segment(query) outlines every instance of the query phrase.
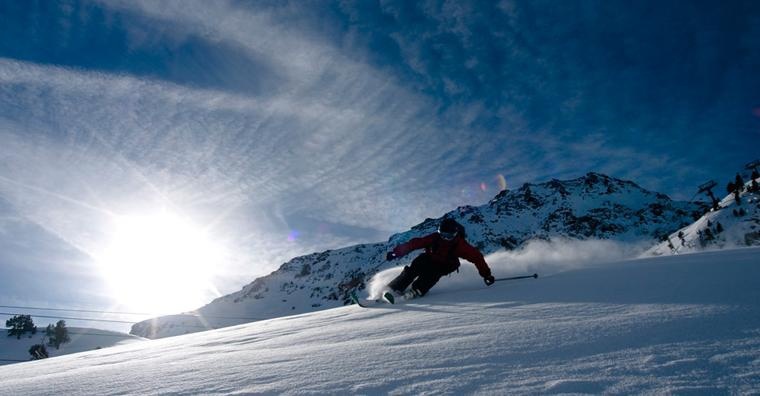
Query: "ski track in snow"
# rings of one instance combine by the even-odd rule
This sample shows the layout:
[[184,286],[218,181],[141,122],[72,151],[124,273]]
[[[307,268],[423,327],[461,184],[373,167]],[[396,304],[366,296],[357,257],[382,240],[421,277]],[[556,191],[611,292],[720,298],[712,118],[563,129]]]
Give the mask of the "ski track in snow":
[[534,394],[597,393],[760,394],[760,261],[760,247],[736,250],[634,260],[569,271],[550,276],[459,290],[431,291],[427,297],[397,305],[364,309],[352,306],[246,324],[217,330],[143,342],[37,361],[0,367],[0,394],[248,394],[498,394],[511,393]]

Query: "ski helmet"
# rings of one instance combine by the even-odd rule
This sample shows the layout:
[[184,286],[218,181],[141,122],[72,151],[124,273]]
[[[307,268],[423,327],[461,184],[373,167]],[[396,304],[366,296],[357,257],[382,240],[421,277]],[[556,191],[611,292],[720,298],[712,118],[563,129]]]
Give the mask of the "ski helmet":
[[440,236],[446,240],[453,240],[457,235],[459,231],[459,224],[455,220],[451,219],[444,219],[440,224],[437,231]]

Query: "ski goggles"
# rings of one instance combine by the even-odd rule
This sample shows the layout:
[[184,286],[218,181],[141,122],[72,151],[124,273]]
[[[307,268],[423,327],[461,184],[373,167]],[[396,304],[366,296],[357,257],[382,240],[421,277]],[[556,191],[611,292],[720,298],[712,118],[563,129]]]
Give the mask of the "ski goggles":
[[438,232],[442,239],[447,240],[452,240],[456,237],[457,233],[456,231],[452,232],[448,232],[438,231]]

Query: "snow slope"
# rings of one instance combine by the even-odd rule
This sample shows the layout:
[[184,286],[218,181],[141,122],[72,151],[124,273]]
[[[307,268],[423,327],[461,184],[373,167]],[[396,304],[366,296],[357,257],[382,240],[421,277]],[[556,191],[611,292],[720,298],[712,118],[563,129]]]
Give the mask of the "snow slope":
[[760,248],[742,249],[604,263],[529,280],[499,283],[487,288],[470,273],[460,274],[460,281],[434,288],[426,297],[399,305],[365,309],[353,305],[66,356],[0,367],[0,394],[224,394],[261,393],[284,394],[308,393],[397,394],[514,394],[603,393],[753,394],[760,392],[760,287]]
[[[122,345],[144,340],[143,338],[119,332],[97,329],[69,327],[70,342],[62,345],[58,348],[46,346],[48,353],[51,357],[110,347],[116,345]],[[26,361],[30,359],[29,349],[32,345],[44,343],[43,338],[45,331],[43,326],[35,335],[25,334],[19,339],[7,336],[8,329],[0,329],[0,365],[15,363],[19,361]]]
[[[673,201],[665,195],[645,190],[634,183],[595,173],[590,173],[582,177],[566,181],[554,180],[539,184],[526,184],[514,191],[503,191],[487,204],[479,207],[465,206],[448,213],[444,217],[454,218],[466,227],[468,240],[486,254],[501,251],[518,250],[535,240],[561,238],[611,240],[644,245],[634,256],[639,254],[665,235],[693,222],[695,213],[702,213],[700,205]],[[255,280],[239,291],[219,298],[191,313],[159,317],[135,324],[130,333],[149,338],[160,338],[238,324],[257,319],[266,319],[321,310],[345,305],[349,302],[348,293],[353,290],[365,290],[367,280],[381,270],[410,263],[415,254],[390,263],[385,261],[385,254],[397,244],[435,231],[441,219],[428,219],[406,232],[391,236],[387,242],[353,246],[294,258],[269,275]]]

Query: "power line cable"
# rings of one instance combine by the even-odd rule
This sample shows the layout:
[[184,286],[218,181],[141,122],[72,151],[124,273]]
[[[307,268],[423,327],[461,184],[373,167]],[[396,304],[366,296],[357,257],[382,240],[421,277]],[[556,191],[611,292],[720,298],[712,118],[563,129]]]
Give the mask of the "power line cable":
[[96,333],[85,333],[68,331],[69,336],[70,335],[85,336],[100,336],[111,337],[128,338],[126,339],[133,338],[128,336],[130,335],[126,333],[118,334]]
[[0,308],[34,310],[57,311],[75,312],[94,313],[116,314],[127,315],[152,316],[156,314],[148,313],[126,312],[97,310],[79,309],[50,308],[38,307],[16,306],[4,305],[0,305]]
[[[101,333],[78,332],[74,332],[70,330],[67,332],[69,335],[80,336],[97,336],[112,337],[116,337],[128,339],[131,339],[130,334],[126,333],[115,334]],[[44,333],[44,329],[40,330],[37,330]],[[96,330],[98,329],[93,329]]]
[[[97,322],[122,323],[131,324],[135,324],[135,321],[125,321],[104,319],[88,318],[67,317],[57,316],[39,315],[33,314],[29,316],[42,318],[63,319],[80,321]],[[209,330],[219,328],[212,326],[194,325],[188,324],[182,324],[182,327],[193,328],[200,328]],[[21,313],[14,313],[0,312],[0,315],[4,315],[11,316],[18,315]],[[258,320],[262,320],[264,319],[250,318],[226,318],[229,319],[235,319]],[[189,316],[201,318],[200,316],[193,316],[191,315]]]
[[[127,321],[108,319],[84,318],[69,317],[57,316],[41,315],[33,314],[32,317],[46,318],[75,320],[84,321],[104,322],[121,323],[134,324],[136,321]],[[19,315],[19,313],[14,313],[0,312],[0,315],[6,315],[10,316],[15,315]]]
[[[156,314],[128,312],[95,310],[77,309],[51,308],[19,306],[0,305],[0,308],[6,308],[24,310],[32,310],[55,311],[72,312],[95,313],[118,315],[136,315],[153,317],[157,316]],[[216,319],[241,320],[265,320],[271,318],[255,317],[235,317],[211,315],[206,315],[187,313],[181,313],[179,314],[164,315],[167,316],[181,316]],[[17,313],[9,314],[0,312],[0,315],[17,315],[23,313]],[[50,316],[46,316],[33,314],[30,316],[46,317]],[[88,319],[90,320],[97,321],[96,319]],[[135,323],[134,321],[125,323]]]

